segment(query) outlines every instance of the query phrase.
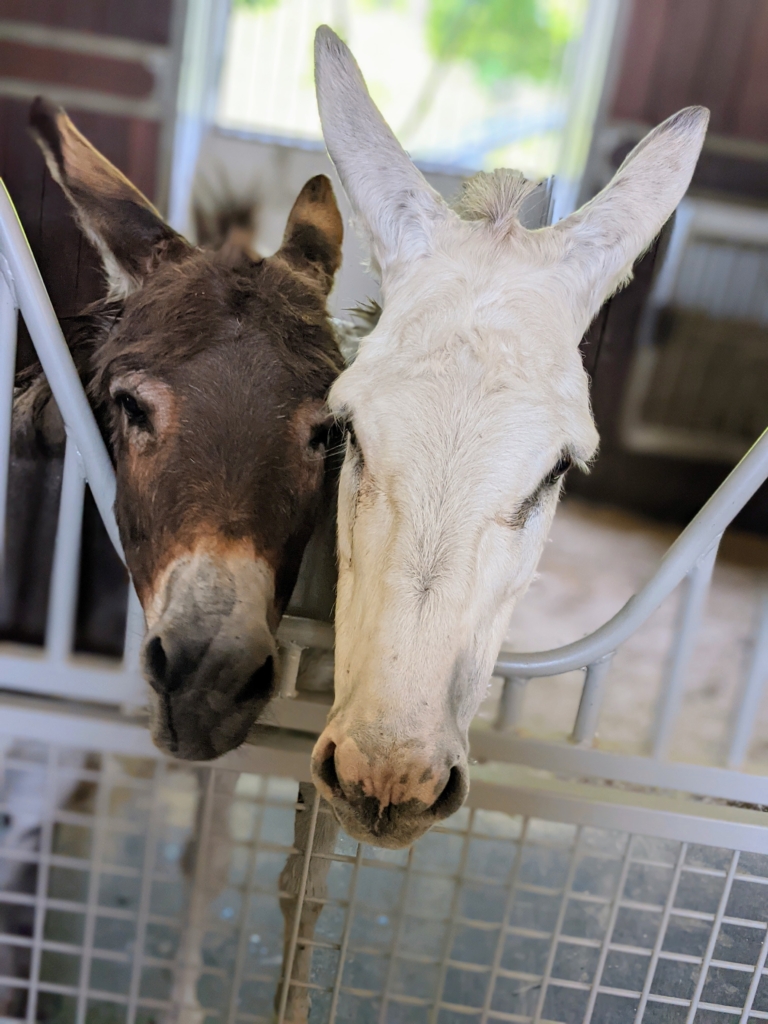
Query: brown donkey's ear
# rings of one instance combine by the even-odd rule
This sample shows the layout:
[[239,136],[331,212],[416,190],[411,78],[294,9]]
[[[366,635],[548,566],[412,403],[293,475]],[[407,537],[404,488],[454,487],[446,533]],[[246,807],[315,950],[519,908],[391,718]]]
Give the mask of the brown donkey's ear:
[[330,292],[335,274],[341,264],[341,248],[343,237],[343,225],[330,180],[324,175],[316,175],[305,184],[296,200],[289,216],[282,244],[278,254],[291,263],[298,269],[312,273],[326,293]]
[[39,97],[32,104],[30,115],[31,131],[43,152],[51,174],[62,188],[74,208],[81,227],[100,253],[108,280],[110,298],[123,298],[133,291],[160,260],[179,258],[189,251],[189,244],[163,221],[159,213],[137,188],[82,136],[62,109]]

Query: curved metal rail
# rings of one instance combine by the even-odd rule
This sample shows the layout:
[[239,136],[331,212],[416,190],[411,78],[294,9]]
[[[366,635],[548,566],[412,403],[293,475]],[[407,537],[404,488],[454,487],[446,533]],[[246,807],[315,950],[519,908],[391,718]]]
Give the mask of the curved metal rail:
[[5,261],[0,270],[11,300],[21,312],[34,344],[37,355],[54,393],[69,438],[73,441],[100,514],[116,551],[124,562],[124,557],[113,509],[116,490],[115,475],[105,446],[35,260],[5,185],[0,180],[0,251]]

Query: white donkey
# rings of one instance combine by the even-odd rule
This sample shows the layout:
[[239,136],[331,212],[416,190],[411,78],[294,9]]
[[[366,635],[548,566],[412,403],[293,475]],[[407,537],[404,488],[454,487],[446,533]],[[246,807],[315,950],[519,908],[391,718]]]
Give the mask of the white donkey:
[[626,159],[608,186],[582,209],[551,227],[530,232],[516,216],[531,185],[513,172],[499,171],[470,179],[454,209],[444,203],[408,158],[372,101],[351,52],[329,28],[321,26],[316,37],[316,83],[325,142],[368,244],[384,297],[382,319],[331,391],[331,408],[347,425],[347,449],[340,482],[334,706],[313,754],[313,778],[345,829],[357,839],[392,848],[407,844],[460,806],[468,789],[468,727],[484,694],[511,611],[534,575],[568,467],[588,465],[598,445],[578,343],[604,301],[631,277],[633,263],[658,234],[689,186],[706,131],[709,111],[698,106],[682,110],[648,135]]

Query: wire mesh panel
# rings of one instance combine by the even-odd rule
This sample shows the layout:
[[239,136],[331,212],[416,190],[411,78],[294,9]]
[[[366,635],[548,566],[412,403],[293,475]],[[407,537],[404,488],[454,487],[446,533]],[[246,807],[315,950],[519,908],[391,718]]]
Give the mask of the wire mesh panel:
[[72,1024],[105,1024],[157,1020],[169,1011],[175,959],[182,927],[185,899],[182,857],[195,819],[196,779],[190,768],[151,759],[130,759],[97,752],[84,752],[21,739],[4,745],[2,790],[2,829],[0,833],[0,972],[0,997],[4,1017]]
[[[581,1023],[754,1021],[768,1019],[768,856],[511,815],[475,807],[463,809],[407,850],[389,851],[357,844],[341,833],[333,848],[312,854],[328,863],[327,891],[305,899],[322,907],[313,936],[297,943],[312,950],[311,971],[293,982],[311,993],[310,1021],[320,1024],[345,1021],[440,1024],[498,1021]],[[254,1024],[276,1020],[275,1004],[284,967],[284,923],[280,906],[281,874],[293,849],[295,815],[313,813],[310,805],[298,804],[295,780],[90,752],[21,739],[4,743],[0,845],[0,995],[4,1019],[80,1024],[128,1024],[178,1020],[211,1024]]]

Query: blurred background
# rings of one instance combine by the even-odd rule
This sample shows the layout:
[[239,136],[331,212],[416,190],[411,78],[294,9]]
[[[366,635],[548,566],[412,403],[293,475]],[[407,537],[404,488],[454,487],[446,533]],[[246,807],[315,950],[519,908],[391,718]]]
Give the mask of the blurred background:
[[[351,45],[381,111],[434,186],[448,197],[475,171],[507,165],[548,182],[554,220],[597,193],[648,129],[687,104],[705,104],[712,112],[710,131],[688,195],[625,289],[605,306],[581,344],[602,448],[590,475],[571,477],[535,582],[513,618],[506,644],[516,650],[543,650],[578,639],[604,623],[651,577],[667,547],[768,424],[768,0],[0,0],[0,167],[59,317],[72,317],[104,292],[98,261],[27,132],[30,101],[41,93],[62,104],[84,134],[191,239],[216,236],[217,212],[227,207],[251,211],[254,247],[265,255],[277,249],[292,202],[309,176],[332,172],[322,141],[312,82],[312,40],[317,24],[327,22]],[[172,1019],[174,967],[185,928],[196,951],[210,910],[197,993],[206,1024],[267,1021],[282,958],[276,880],[291,844],[295,783],[243,773],[222,797],[214,773],[158,760],[141,719],[122,748],[91,707],[78,706],[64,727],[47,704],[38,726],[5,688],[0,720],[0,1018],[66,1024],[154,1024]],[[726,533],[686,685],[674,756],[702,766],[715,761],[746,666],[753,664],[763,686],[768,645],[768,487],[763,486]],[[680,622],[674,594],[618,652],[601,719],[601,741],[624,753],[644,753],[670,645]],[[124,647],[127,581],[90,497],[85,497],[74,648],[79,653],[109,655],[113,669]],[[30,527],[19,601],[0,603],[0,640],[43,646],[54,533],[42,542]],[[580,700],[581,672],[529,685],[518,723],[529,736],[569,733]],[[230,888],[207,906],[204,877],[189,887],[189,850],[206,819],[214,842],[232,843]],[[330,304],[337,316],[376,294],[336,184],[347,223],[344,260]],[[768,703],[763,698],[744,763],[763,774],[768,763]],[[61,468],[49,489],[11,496],[32,524],[46,501],[57,509]],[[457,870],[438,843],[453,844],[462,813],[419,845],[447,871]],[[390,896],[360,925],[366,942],[389,944]],[[419,926],[405,931],[424,962],[446,939]],[[551,822],[529,864],[556,867]],[[41,661],[31,692],[64,700]],[[501,687],[495,680],[480,716],[495,721]],[[266,747],[258,771],[292,774]],[[465,930],[472,960],[489,932]],[[499,814],[487,826],[496,839],[514,835]],[[34,354],[20,322],[19,367]],[[424,879],[424,902],[450,901]],[[432,997],[402,983],[410,1005]],[[224,817],[203,819],[205,793]],[[487,906],[503,905],[504,892],[488,888]],[[708,861],[702,871],[710,882],[723,864]],[[2,643],[6,668],[21,649]],[[595,885],[611,875],[594,860]],[[228,833],[225,819],[231,794],[237,797]],[[766,925],[762,895],[752,911]],[[261,989],[245,979],[257,964]],[[716,903],[691,906],[701,919]],[[583,1007],[557,1020],[584,1020]],[[203,836],[197,849],[216,862]],[[607,833],[591,840],[608,851]],[[345,907],[346,888],[331,894]],[[350,869],[354,847],[341,849]],[[520,949],[534,949],[527,931]]]
[[[312,84],[312,38],[317,23],[328,22],[352,45],[380,109],[440,192],[452,194],[461,178],[479,169],[513,165],[535,179],[552,176],[555,220],[597,191],[645,130],[688,103],[712,108],[711,129],[676,236],[661,283],[656,251],[641,264],[634,284],[607,307],[583,344],[603,446],[595,471],[570,487],[590,498],[679,523],[688,520],[766,424],[768,408],[766,263],[768,176],[768,4],[764,0],[388,0],[89,0],[0,0],[0,171],[14,199],[60,316],[71,315],[100,293],[95,256],[78,234],[61,195],[52,185],[25,130],[29,101],[40,92],[63,104],[86,135],[158,205],[174,226],[193,237],[206,214],[230,202],[255,206],[255,247],[267,254],[279,243],[288,209],[306,178],[327,168]],[[337,313],[375,292],[349,230],[344,265],[332,304]],[[760,495],[739,520],[748,529],[763,531],[765,500]]]

